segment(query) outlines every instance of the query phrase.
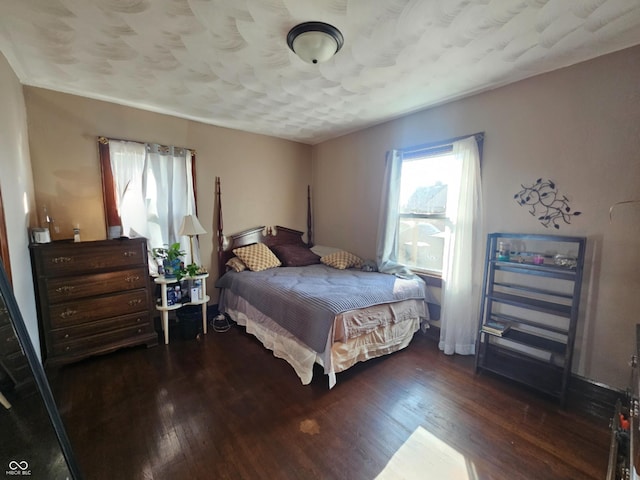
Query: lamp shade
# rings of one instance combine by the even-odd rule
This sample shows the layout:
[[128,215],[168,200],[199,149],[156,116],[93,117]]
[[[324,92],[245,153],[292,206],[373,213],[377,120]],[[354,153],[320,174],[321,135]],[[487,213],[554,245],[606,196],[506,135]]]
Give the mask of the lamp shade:
[[344,42],[344,38],[339,30],[331,25],[321,22],[306,22],[293,27],[289,32],[287,36],[287,43],[291,50],[305,62],[314,64],[323,62],[328,60],[336,53],[340,50]]
[[185,215],[179,230],[179,235],[190,236],[198,235],[207,233],[200,223],[195,215]]

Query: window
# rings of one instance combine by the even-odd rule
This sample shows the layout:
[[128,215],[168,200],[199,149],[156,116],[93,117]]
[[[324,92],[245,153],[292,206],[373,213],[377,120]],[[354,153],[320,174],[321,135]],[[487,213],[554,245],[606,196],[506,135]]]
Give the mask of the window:
[[482,236],[482,194],[480,172],[481,150],[484,134],[479,133],[432,145],[387,152],[383,185],[377,251],[378,268],[382,272],[403,276],[412,274],[411,269],[430,274],[435,284],[441,278],[442,294],[442,307],[439,348],[447,354],[471,354],[475,352],[476,325],[479,303],[479,290],[474,282],[473,275],[481,255]]
[[450,146],[450,147],[404,154],[401,169],[398,230],[398,261],[414,270],[422,271],[442,275],[445,243],[451,224],[447,211],[447,201],[449,186],[459,181],[459,171],[455,170]]
[[[179,242],[182,250],[190,252],[189,239],[178,234],[184,215],[195,215],[195,154],[190,149],[117,140],[99,137],[99,145],[102,170],[105,211],[107,221],[108,237],[113,238],[122,235],[132,237],[144,237],[148,239],[148,250]],[[156,262],[150,257],[149,265],[151,274],[158,272]],[[188,259],[190,263],[199,261],[197,248],[193,248],[194,259]]]
[[[447,249],[452,235],[455,230],[457,202],[458,194],[463,173],[461,162],[456,160],[451,141],[444,143],[410,148],[399,151],[401,158],[401,169],[399,178],[399,189],[396,257],[398,262],[415,271],[441,276],[447,256]],[[482,136],[478,135],[478,150],[481,151]]]

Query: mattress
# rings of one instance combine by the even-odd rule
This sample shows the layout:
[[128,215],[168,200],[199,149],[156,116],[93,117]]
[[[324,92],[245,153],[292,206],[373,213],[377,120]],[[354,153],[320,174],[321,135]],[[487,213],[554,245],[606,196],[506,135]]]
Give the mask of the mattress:
[[[216,286],[240,296],[316,352],[324,352],[334,326],[334,320],[337,315],[378,305],[391,304],[406,300],[418,300],[424,305],[425,283],[419,279],[404,279],[386,274],[356,270],[340,270],[320,264],[302,267],[279,267],[256,272],[228,272],[219,279]],[[365,332],[372,317],[361,317],[361,323],[343,324],[339,334],[349,336],[351,328],[357,333]]]
[[308,384],[312,381],[314,362],[322,365],[329,380],[329,389],[336,385],[336,374],[345,370],[359,362],[391,353],[406,347],[420,327],[420,323],[427,315],[424,300],[412,299],[372,306],[340,313],[335,316],[322,353],[314,350],[307,345],[273,319],[258,309],[242,297],[227,289],[223,289],[221,293],[219,307],[240,325],[244,326],[249,334],[253,335],[278,358],[282,358],[290,364],[303,384]]

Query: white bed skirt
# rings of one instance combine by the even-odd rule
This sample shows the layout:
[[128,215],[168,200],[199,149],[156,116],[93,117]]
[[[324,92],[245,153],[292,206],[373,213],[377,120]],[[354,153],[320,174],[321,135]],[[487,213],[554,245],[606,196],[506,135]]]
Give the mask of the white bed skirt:
[[424,302],[417,300],[407,300],[393,304],[382,305],[343,314],[337,316],[327,339],[327,347],[323,353],[315,352],[270,318],[258,310],[243,298],[236,295],[227,289],[223,289],[219,303],[221,309],[240,325],[244,326],[247,332],[253,335],[278,358],[284,359],[291,365],[304,386],[312,381],[314,363],[320,364],[328,376],[329,389],[336,385],[336,374],[345,370],[359,362],[391,353],[404,348],[410,343],[414,334],[420,327],[420,319],[426,315]]

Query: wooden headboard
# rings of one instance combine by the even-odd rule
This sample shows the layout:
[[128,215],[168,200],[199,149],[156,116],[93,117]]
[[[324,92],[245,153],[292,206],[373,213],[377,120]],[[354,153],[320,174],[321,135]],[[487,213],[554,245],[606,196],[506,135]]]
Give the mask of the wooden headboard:
[[307,243],[303,239],[304,232],[297,230],[281,226],[270,227],[260,226],[249,229],[227,237],[228,244],[225,246],[225,237],[223,233],[223,225],[220,178],[216,176],[217,221],[218,257],[218,278],[224,274],[226,270],[226,262],[235,255],[231,250],[256,243],[263,243],[270,247],[277,245],[303,245],[309,247],[313,246],[312,239],[312,232],[311,209],[310,187],[308,187],[307,204]]

